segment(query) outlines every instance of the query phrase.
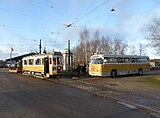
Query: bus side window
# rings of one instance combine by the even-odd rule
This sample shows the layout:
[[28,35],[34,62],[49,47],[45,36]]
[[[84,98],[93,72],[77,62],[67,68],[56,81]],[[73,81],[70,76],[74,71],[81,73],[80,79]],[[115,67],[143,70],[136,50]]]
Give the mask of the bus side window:
[[122,58],[117,58],[117,63],[124,63],[124,59]]
[[109,57],[105,57],[104,60],[106,60],[106,63],[110,63],[110,58]]
[[117,63],[117,58],[116,57],[112,57],[112,63]]
[[131,62],[136,62],[136,59],[135,58],[131,58]]
[[105,60],[104,58],[103,64],[106,64],[107,62],[106,58]]
[[110,63],[110,58],[107,58],[107,63]]
[[129,58],[124,58],[124,63],[129,63]]

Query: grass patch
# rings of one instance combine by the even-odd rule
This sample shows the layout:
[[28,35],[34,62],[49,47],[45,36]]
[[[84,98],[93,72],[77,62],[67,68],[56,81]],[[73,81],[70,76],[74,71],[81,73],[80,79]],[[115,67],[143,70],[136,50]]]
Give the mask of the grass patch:
[[154,76],[149,78],[149,82],[155,84],[160,84],[160,76]]
[[[63,76],[64,78],[68,78],[77,77],[77,72],[74,70],[70,70],[72,71],[63,71]],[[85,77],[82,72],[80,72],[80,76],[77,78],[87,78],[91,77],[87,72]]]
[[76,72],[74,71],[63,71],[63,76],[66,77],[72,77],[76,76]]

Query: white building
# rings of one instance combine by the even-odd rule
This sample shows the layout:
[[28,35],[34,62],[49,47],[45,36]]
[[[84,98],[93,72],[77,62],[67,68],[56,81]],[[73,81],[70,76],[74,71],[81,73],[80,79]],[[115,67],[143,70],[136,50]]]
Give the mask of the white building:
[[[67,47],[66,49],[64,49],[63,53],[62,51],[63,59],[63,70],[69,70],[69,66],[68,61],[69,63],[68,59],[69,61],[69,55]],[[73,54],[70,50],[70,70],[72,68],[73,64]]]

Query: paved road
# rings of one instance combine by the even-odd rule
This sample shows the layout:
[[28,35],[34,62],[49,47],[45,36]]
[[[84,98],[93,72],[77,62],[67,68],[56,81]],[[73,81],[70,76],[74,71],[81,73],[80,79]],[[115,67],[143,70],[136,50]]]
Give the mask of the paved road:
[[6,72],[1,70],[0,73],[0,118],[73,118],[110,118],[153,118],[150,114],[144,111],[139,109],[133,110],[132,109],[116,103],[116,102],[110,99],[95,96],[92,94],[79,89],[74,88],[65,86],[35,78],[21,75],[22,74],[14,74]]

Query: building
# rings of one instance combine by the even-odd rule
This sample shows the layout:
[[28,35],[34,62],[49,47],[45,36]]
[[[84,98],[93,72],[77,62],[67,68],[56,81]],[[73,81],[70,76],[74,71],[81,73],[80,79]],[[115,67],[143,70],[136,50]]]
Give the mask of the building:
[[[14,67],[21,66],[21,64],[22,58],[28,56],[34,55],[37,54],[33,52],[31,53],[30,53],[22,55],[8,59],[6,59],[6,64],[7,62],[8,67]],[[18,64],[18,65],[17,66],[17,64]]]
[[69,53],[67,52],[69,52],[67,48],[63,50],[65,51],[62,52],[63,58],[63,70],[67,70],[71,69],[73,66],[73,54],[70,50],[70,68],[69,67]]
[[154,59],[150,60],[150,68],[151,70],[155,70],[159,69],[160,65],[160,59]]

